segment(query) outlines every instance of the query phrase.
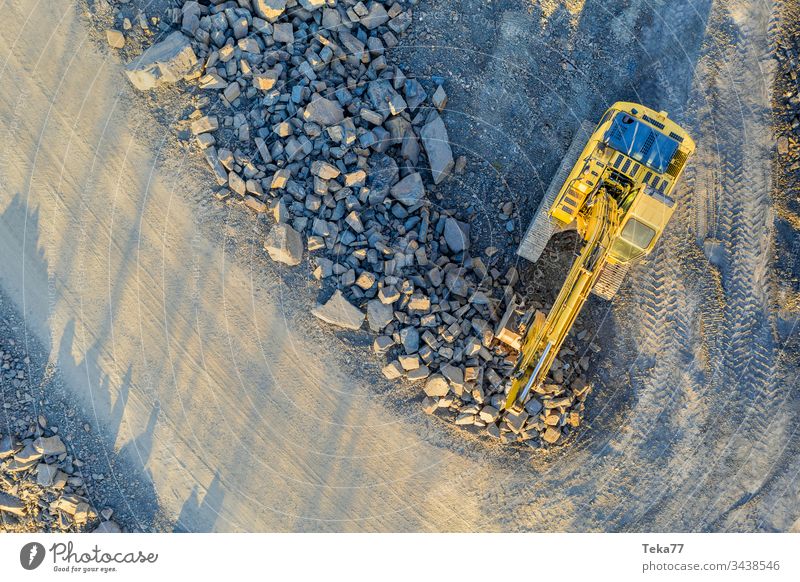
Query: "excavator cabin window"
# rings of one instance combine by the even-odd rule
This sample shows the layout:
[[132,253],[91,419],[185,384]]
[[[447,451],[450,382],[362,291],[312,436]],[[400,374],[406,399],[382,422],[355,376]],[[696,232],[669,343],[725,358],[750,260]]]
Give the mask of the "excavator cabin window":
[[678,142],[624,112],[615,116],[608,131],[605,135],[603,141],[617,151],[621,152],[658,173],[664,173],[668,167],[678,147]]
[[628,262],[644,254],[651,244],[656,234],[654,229],[634,218],[629,218],[622,230],[620,236],[613,244],[611,250],[611,254],[616,258],[622,262]]

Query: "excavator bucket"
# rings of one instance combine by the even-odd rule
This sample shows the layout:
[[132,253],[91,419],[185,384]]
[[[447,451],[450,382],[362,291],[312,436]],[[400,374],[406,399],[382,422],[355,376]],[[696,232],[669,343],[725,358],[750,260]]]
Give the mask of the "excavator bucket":
[[567,178],[575,165],[595,126],[592,122],[584,120],[576,131],[572,141],[537,210],[517,250],[518,255],[534,263],[538,260],[552,235],[567,226],[550,216],[549,212]]

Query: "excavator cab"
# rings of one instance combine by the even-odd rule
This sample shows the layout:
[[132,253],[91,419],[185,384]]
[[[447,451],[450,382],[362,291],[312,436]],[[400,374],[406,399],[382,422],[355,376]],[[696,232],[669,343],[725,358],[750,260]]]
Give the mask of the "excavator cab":
[[675,202],[671,194],[696,146],[685,131],[662,111],[658,112],[636,103],[618,102],[608,109],[597,126],[583,121],[536,213],[516,253],[533,262],[537,261],[551,236],[559,231],[575,228],[582,239],[582,247],[549,313],[525,311],[524,304],[511,301],[495,333],[496,337],[519,353],[508,385],[506,408],[517,413],[521,412],[530,393],[543,383],[568,333],[590,293],[609,300],[617,292],[630,266],[653,250],[674,211]]

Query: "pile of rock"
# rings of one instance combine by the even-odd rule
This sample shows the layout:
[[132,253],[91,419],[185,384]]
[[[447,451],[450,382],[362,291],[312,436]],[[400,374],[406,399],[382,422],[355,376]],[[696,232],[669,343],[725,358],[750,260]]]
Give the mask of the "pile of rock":
[[69,454],[66,446],[55,430],[48,428],[46,419],[40,416],[36,425],[30,427],[25,435],[0,434],[0,530],[15,532],[59,532],[94,531],[108,533],[119,532],[120,528],[111,518],[113,511],[106,507],[98,514],[88,499],[84,479],[79,475],[83,463]]
[[512,365],[507,352],[494,341],[493,329],[520,278],[515,268],[500,270],[496,248],[474,253],[470,243],[470,225],[452,210],[430,204],[429,196],[450,174],[463,172],[467,159],[454,157],[441,113],[448,100],[441,83],[417,80],[389,62],[386,55],[413,20],[409,0],[213,0],[209,2],[186,1],[167,16],[179,29],[129,64],[128,77],[140,90],[184,78],[200,93],[197,110],[190,116],[190,128],[220,187],[217,199],[239,201],[254,212],[271,214],[275,220],[263,244],[272,260],[296,266],[307,250],[316,278],[335,292],[312,312],[325,322],[356,331],[365,323],[377,335],[373,349],[389,359],[382,372],[389,379],[404,378],[425,387],[425,411],[451,415],[458,425],[508,441],[554,442],[579,423],[586,382],[574,387],[548,386],[521,416],[508,417],[502,413],[508,373]]

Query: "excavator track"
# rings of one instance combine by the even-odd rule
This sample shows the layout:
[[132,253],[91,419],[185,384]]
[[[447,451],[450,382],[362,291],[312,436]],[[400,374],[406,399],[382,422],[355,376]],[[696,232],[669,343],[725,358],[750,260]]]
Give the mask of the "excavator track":
[[572,141],[537,210],[517,250],[518,255],[534,263],[538,260],[552,235],[559,230],[559,223],[549,215],[549,211],[576,163],[589,138],[593,132],[595,124],[585,119],[580,125],[574,136]]
[[606,300],[611,300],[616,294],[624,281],[630,267],[630,264],[616,264],[606,263],[602,268],[601,272],[592,290],[594,295]]

